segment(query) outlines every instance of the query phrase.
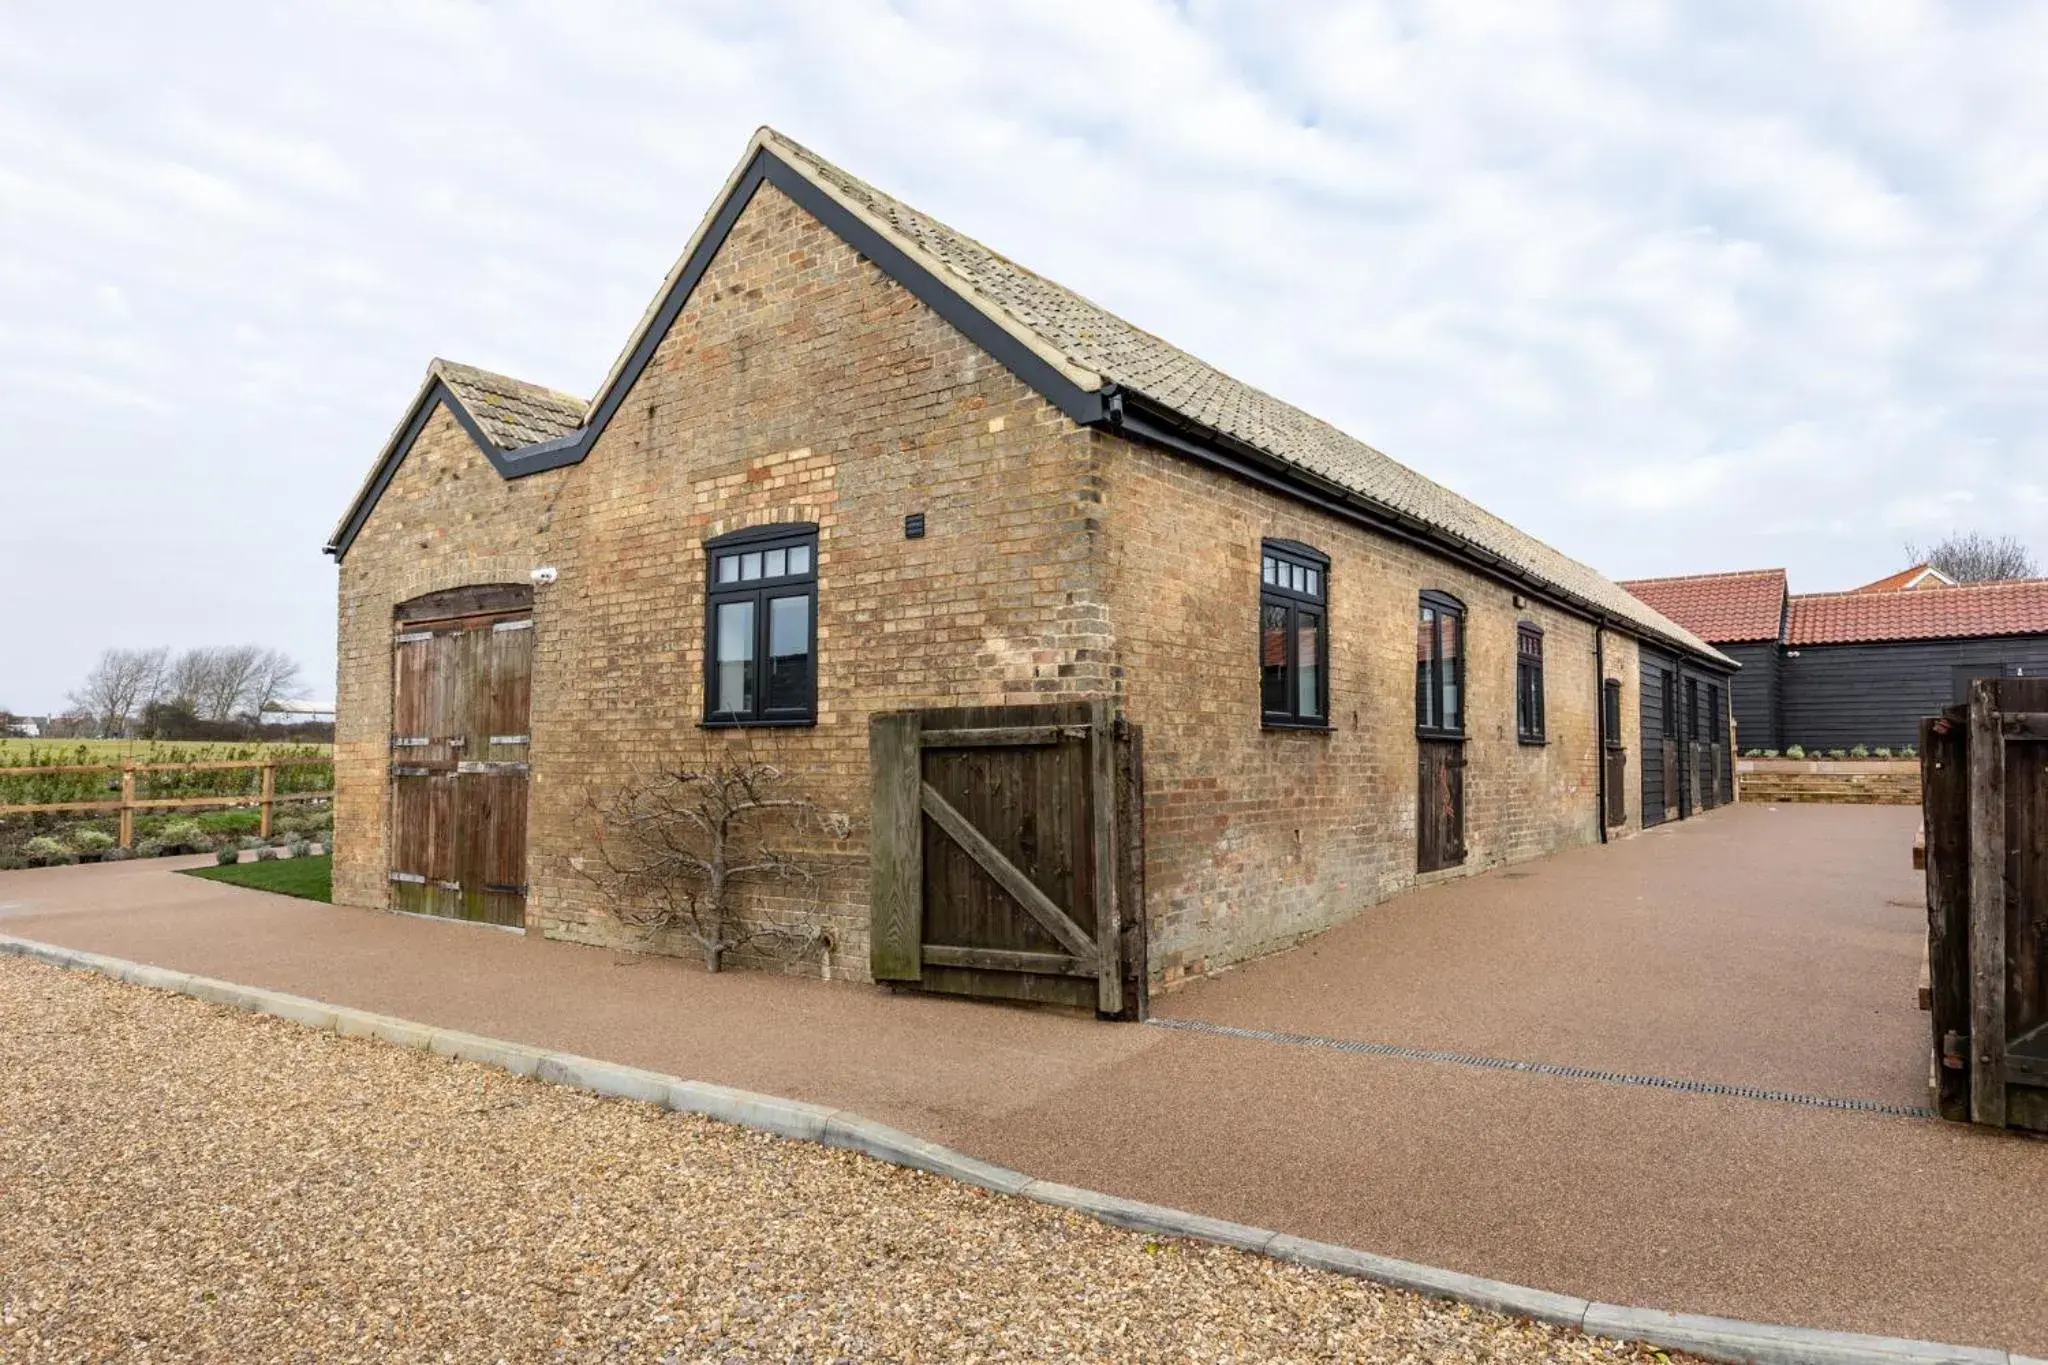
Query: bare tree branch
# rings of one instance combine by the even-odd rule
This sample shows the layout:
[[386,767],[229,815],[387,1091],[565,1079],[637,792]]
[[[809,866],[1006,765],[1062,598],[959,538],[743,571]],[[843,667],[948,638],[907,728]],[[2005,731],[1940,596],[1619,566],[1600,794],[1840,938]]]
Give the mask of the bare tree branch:
[[843,854],[826,847],[844,840],[851,826],[844,815],[824,813],[811,801],[782,793],[786,778],[778,767],[758,760],[743,737],[737,741],[707,740],[702,755],[690,764],[671,764],[591,803],[597,829],[597,868],[583,867],[621,921],[647,930],[684,930],[702,951],[707,970],[717,972],[727,952],[746,947],[801,949],[830,939],[780,924],[743,921],[739,912],[750,889],[771,890],[775,898],[815,912],[825,880]]
[[1924,548],[1909,541],[1904,548],[1912,562],[1926,562],[1959,583],[2035,577],[2038,571],[2033,557],[2023,542],[2011,535],[1994,537],[1980,532],[1953,532],[1939,542]]

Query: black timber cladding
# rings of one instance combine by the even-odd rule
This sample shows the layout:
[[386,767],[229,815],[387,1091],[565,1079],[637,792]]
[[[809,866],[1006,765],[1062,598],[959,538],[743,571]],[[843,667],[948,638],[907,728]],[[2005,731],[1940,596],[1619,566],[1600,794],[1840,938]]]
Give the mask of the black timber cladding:
[[1957,679],[1973,676],[2048,676],[2048,635],[2019,636],[1833,645],[1805,645],[1787,649],[1781,662],[1782,745],[1758,745],[1743,735],[1742,748],[1801,746],[1809,750],[1862,746],[1900,748],[1919,743],[1918,720],[1957,702]]
[[1669,656],[1644,647],[1640,652],[1641,698],[1640,705],[1640,769],[1642,776],[1642,822],[1645,827],[1663,822],[1666,810],[1663,741],[1667,727],[1664,700],[1664,678],[1675,671],[1675,661]]
[[1781,671],[1780,648],[1774,641],[1722,644],[1716,647],[1742,667],[1729,682],[1738,745],[1742,749],[1783,747],[1780,738],[1780,685]]

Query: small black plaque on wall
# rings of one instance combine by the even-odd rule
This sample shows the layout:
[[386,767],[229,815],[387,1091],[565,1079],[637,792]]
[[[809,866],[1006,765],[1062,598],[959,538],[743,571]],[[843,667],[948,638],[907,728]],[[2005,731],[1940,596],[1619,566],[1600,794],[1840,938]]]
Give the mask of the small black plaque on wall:
[[926,530],[925,513],[917,512],[906,515],[904,523],[904,531],[906,539],[915,539],[924,537]]

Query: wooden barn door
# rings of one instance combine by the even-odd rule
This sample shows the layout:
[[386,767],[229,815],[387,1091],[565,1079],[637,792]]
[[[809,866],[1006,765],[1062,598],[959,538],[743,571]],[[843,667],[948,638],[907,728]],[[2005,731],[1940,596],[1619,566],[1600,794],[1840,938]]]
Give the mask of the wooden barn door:
[[1141,872],[1143,858],[1136,729],[1113,722],[1106,704],[943,709],[872,717],[871,962],[875,978],[944,993],[1087,1007],[1107,1016],[1141,1017],[1145,990]]
[[1466,762],[1462,740],[1418,739],[1419,770],[1417,871],[1421,874],[1459,865],[1465,860],[1463,793],[1463,774]]
[[525,925],[525,857],[532,643],[531,590],[523,585],[495,585],[436,594],[401,605],[396,624],[390,774],[390,908],[397,910],[516,927]]

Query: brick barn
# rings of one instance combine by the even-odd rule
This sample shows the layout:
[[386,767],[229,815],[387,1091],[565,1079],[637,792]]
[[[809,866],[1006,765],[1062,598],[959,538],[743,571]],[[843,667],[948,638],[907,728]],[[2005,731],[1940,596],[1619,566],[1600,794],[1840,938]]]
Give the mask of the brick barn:
[[[1406,888],[1641,828],[1643,668],[1650,657],[1724,695],[1730,660],[1607,579],[1348,435],[1175,349],[763,129],[755,138],[592,401],[437,359],[327,547],[340,566],[335,900],[484,920],[585,943],[676,949],[620,922],[581,871],[594,837],[589,803],[661,760],[725,742],[768,754],[812,800],[851,817],[850,863],[906,828],[910,862],[850,874],[818,913],[831,934],[793,968],[863,978],[881,964],[887,878],[903,875],[927,903],[923,961],[971,993],[1059,999],[1016,985],[1033,972],[1085,974],[1094,934],[1144,991],[1285,946]],[[1113,839],[1109,798],[1077,805],[1082,854],[1055,867],[1039,849],[1053,821],[1027,802],[995,843],[1024,872],[972,855],[1031,914],[1004,944],[979,950],[931,942],[944,830],[920,819],[914,739],[908,805],[882,793],[880,717],[922,711],[925,746],[987,744],[1143,739]],[[1041,903],[1092,875],[1102,896],[1084,926]],[[1722,799],[1717,762],[1693,768],[1692,806]],[[1694,712],[1702,754],[1725,735],[1725,717]]]

